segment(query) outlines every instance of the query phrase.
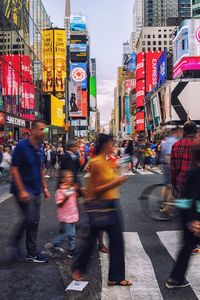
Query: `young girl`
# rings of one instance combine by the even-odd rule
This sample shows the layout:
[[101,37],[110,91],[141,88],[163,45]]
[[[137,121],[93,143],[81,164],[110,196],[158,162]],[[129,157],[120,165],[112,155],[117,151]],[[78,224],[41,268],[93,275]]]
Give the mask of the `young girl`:
[[45,245],[46,250],[54,251],[59,250],[58,246],[66,239],[68,240],[68,257],[73,259],[75,252],[74,254],[75,244],[75,223],[79,221],[79,212],[77,202],[77,197],[78,187],[74,182],[74,178],[73,174],[70,170],[66,170],[61,173],[60,180],[55,195],[55,200],[57,208],[57,213],[58,221],[60,222],[61,226],[60,234],[54,238],[52,242]]

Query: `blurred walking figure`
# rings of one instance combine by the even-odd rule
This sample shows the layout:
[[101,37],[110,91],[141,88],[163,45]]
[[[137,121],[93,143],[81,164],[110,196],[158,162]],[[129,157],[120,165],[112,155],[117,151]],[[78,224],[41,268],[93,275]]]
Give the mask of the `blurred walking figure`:
[[67,171],[62,171],[59,180],[58,188],[55,194],[55,200],[57,208],[57,216],[61,226],[61,233],[53,239],[52,243],[47,243],[45,246],[46,249],[52,251],[62,251],[63,249],[58,247],[64,240],[68,239],[68,257],[73,258],[75,254],[75,224],[79,219],[79,213],[77,201],[77,186],[74,182],[74,177],[72,171],[66,170]]
[[26,249],[27,251],[26,260],[32,262],[43,263],[48,261],[47,257],[38,252],[37,247],[37,243],[38,227],[40,219],[41,193],[43,193],[46,200],[50,198],[50,195],[47,184],[44,177],[43,164],[43,153],[41,149],[41,145],[44,137],[45,124],[43,121],[35,120],[32,124],[31,134],[29,138],[20,142],[16,147],[13,154],[11,171],[12,179],[11,191],[15,196],[17,204],[22,215],[22,220],[15,227],[15,229],[11,238],[10,245],[15,251],[18,251],[19,243],[25,231],[26,233]]
[[96,245],[97,237],[100,231],[106,231],[109,237],[110,255],[110,263],[108,281],[108,285],[115,285],[128,286],[132,284],[132,283],[125,279],[124,245],[122,231],[122,226],[120,216],[120,208],[118,203],[119,197],[119,191],[118,187],[126,181],[127,177],[123,176],[118,177],[113,168],[111,168],[106,158],[109,155],[113,154],[113,141],[112,136],[104,134],[100,134],[97,143],[96,151],[97,155],[90,163],[91,176],[89,177],[86,201],[86,205],[90,222],[90,233],[87,240],[87,243],[83,249],[80,256],[74,266],[72,277],[75,280],[81,280],[83,275],[86,271],[94,246]]
[[130,156],[129,169],[128,167],[129,171],[135,172],[134,171],[133,156],[133,140],[129,140],[127,146],[125,150],[125,154],[128,154]]
[[2,161],[0,165],[0,166],[2,170],[2,174],[3,172],[4,176],[9,176],[10,169],[11,165],[11,158],[12,160],[11,153],[11,149],[10,147],[6,147],[4,152],[3,153],[2,157]]
[[199,182],[200,170],[200,150],[196,137],[197,128],[195,122],[189,121],[184,124],[183,131],[184,129],[184,135],[182,139],[174,144],[172,148],[171,159],[171,176],[172,186],[180,195],[180,199],[177,200],[178,205],[181,209],[182,216],[183,238],[184,243],[179,253],[174,267],[169,279],[167,280],[166,285],[169,288],[185,287],[190,284],[185,279],[185,275],[188,265],[190,256],[198,241],[197,237],[200,237],[200,202],[199,204],[200,196],[200,186]]

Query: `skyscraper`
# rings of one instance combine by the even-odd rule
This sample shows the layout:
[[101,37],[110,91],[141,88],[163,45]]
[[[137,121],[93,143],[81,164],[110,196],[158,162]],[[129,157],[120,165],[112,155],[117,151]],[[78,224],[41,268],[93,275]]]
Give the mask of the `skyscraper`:
[[200,18],[200,0],[192,0],[192,10],[191,8],[192,12],[192,17],[199,18]]
[[[144,26],[166,26],[168,18],[189,18],[191,15],[191,0],[143,0],[144,4],[143,16],[144,22]],[[194,3],[195,0],[193,0]]]

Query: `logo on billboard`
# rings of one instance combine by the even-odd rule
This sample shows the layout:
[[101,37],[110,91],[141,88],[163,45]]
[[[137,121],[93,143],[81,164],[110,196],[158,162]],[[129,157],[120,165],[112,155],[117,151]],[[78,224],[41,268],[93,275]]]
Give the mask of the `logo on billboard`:
[[77,82],[81,82],[86,79],[86,73],[84,69],[80,67],[78,67],[72,70],[72,74],[71,75],[73,80]]
[[196,32],[196,38],[199,43],[200,41],[200,28],[199,26]]

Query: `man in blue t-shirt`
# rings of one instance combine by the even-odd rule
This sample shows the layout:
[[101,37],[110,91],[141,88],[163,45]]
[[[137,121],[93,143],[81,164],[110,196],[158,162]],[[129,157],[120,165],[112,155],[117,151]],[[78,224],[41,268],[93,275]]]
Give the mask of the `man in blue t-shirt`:
[[48,258],[37,251],[37,243],[38,228],[40,217],[41,193],[43,192],[45,198],[47,201],[50,197],[47,184],[44,177],[43,164],[43,154],[41,146],[44,136],[44,131],[46,126],[43,121],[35,120],[32,124],[31,134],[29,138],[22,141],[17,145],[13,153],[11,171],[12,178],[11,191],[14,195],[23,217],[23,220],[16,226],[11,239],[10,246],[17,250],[19,242],[22,237],[24,232],[26,232],[26,249],[27,251],[26,260],[34,262],[47,262]]

